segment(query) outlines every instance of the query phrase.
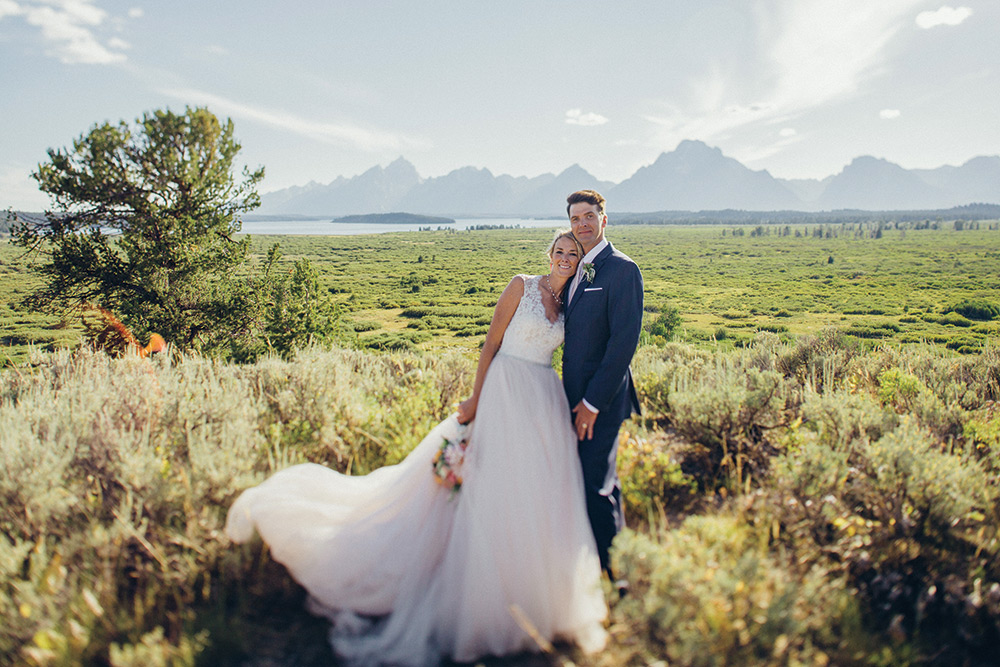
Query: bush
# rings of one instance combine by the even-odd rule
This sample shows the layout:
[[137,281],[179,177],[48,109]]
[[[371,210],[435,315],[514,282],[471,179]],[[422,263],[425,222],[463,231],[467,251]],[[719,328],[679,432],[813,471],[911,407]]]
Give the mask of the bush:
[[367,332],[376,331],[382,328],[382,324],[376,321],[362,320],[356,320],[348,323],[353,330],[360,333]]
[[845,334],[860,338],[890,338],[901,330],[899,326],[893,322],[884,322],[880,323],[872,322],[859,322],[849,326],[844,332]]
[[900,371],[897,367],[882,371],[878,376],[878,387],[877,394],[883,404],[891,404],[900,411],[905,411],[911,408],[915,399],[924,388],[916,376]]
[[955,350],[961,354],[975,354],[980,352],[986,341],[985,338],[973,335],[960,335],[949,339],[945,344],[946,348]]
[[396,332],[381,332],[358,339],[359,345],[364,348],[376,350],[416,351],[420,343],[430,340],[431,336],[425,331],[398,331]]
[[[263,324],[261,338],[233,345],[233,358],[243,361],[256,359],[265,351],[287,357],[291,356],[295,350],[315,344],[328,345],[334,342],[348,343],[353,342],[354,329],[341,320],[340,312],[320,286],[318,273],[307,259],[297,260],[289,274],[280,278],[269,277],[264,286],[268,294],[267,304],[263,308]],[[276,244],[269,253],[269,272],[280,255]]]
[[774,368],[787,377],[793,378],[800,384],[809,386],[819,391],[829,386],[834,386],[844,378],[851,361],[859,352],[858,345],[835,328],[828,328],[813,336],[799,337],[792,350],[777,355]]
[[623,431],[620,436],[617,463],[623,499],[630,526],[638,520],[639,525],[656,525],[668,511],[672,513],[687,510],[696,498],[697,482],[682,471],[680,462],[675,458],[683,448],[682,443],[671,442],[662,432],[634,433]]
[[404,309],[400,315],[401,317],[410,318],[423,318],[429,316],[435,316],[445,318],[478,318],[492,315],[488,308],[473,306],[453,306],[449,307],[443,306],[415,306]]
[[648,322],[643,328],[643,343],[662,345],[672,340],[675,336],[682,323],[682,321],[679,310],[673,306],[665,306],[657,316]]
[[936,321],[938,324],[956,326],[965,328],[973,326],[973,322],[960,314],[955,312],[949,312],[931,321]]
[[[1000,638],[1000,586],[998,582],[997,497],[996,484],[975,459],[943,450],[932,434],[908,416],[894,429],[875,439],[857,438],[845,441],[834,432],[801,430],[790,433],[788,453],[774,462],[772,492],[777,495],[757,504],[768,509],[758,522],[777,521],[785,542],[805,560],[842,568],[859,588],[874,623],[885,632],[925,639],[944,665],[962,661],[957,656],[976,654]],[[995,590],[995,603],[982,600],[980,590]],[[863,432],[860,423],[853,432]]]
[[976,320],[987,321],[1000,318],[1000,305],[984,300],[965,300],[948,309],[970,320]]
[[810,394],[802,406],[801,416],[803,426],[814,432],[826,443],[836,443],[840,446],[851,446],[855,443],[876,440],[896,427],[899,419],[893,411],[887,411],[864,395],[848,391],[828,391],[822,394]]
[[863,658],[871,642],[862,628],[858,607],[836,576],[831,576],[821,567],[801,570],[770,554],[767,539],[731,516],[689,517],[680,528],[649,537],[629,531],[616,538],[613,554],[616,570],[629,573],[632,592],[613,608],[613,622],[627,626],[634,639],[615,655],[613,664],[636,664],[725,665],[843,664]]
[[632,367],[637,393],[642,404],[642,414],[646,420],[654,422],[668,422],[670,409],[669,398],[675,381],[679,375],[692,373],[708,364],[713,357],[710,353],[698,349],[692,346],[678,343],[668,343],[663,346],[640,346],[633,360]]
[[669,395],[669,411],[666,416],[674,430],[682,437],[699,446],[689,457],[688,464],[701,466],[701,482],[711,487],[721,475],[731,484],[742,485],[748,474],[761,472],[766,466],[771,450],[765,434],[770,430],[782,425],[786,418],[786,402],[792,398],[782,376],[774,371],[764,371],[741,365],[720,363],[696,374],[677,376]]
[[991,418],[971,419],[963,425],[963,436],[968,445],[967,455],[982,461],[985,469],[994,476],[1000,474],[1000,417]]
[[468,326],[459,328],[453,332],[459,337],[468,337],[484,335],[488,332],[489,327],[485,325],[481,325],[477,326]]
[[942,450],[937,439],[911,419],[904,419],[900,426],[857,453],[855,464],[861,463],[871,495],[856,498],[886,525],[895,526],[904,533],[919,534],[933,540],[944,540],[953,530],[957,535],[969,529],[977,530],[985,519],[985,513],[992,513],[996,494],[994,486],[976,462]]

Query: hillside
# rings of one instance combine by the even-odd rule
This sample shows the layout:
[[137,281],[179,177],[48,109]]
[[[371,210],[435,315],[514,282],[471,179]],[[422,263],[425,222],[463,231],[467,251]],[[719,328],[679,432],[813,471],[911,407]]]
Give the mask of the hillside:
[[390,213],[343,216],[332,220],[333,223],[378,224],[401,224],[442,225],[455,223],[455,219],[439,217],[419,215],[408,213],[397,212]]

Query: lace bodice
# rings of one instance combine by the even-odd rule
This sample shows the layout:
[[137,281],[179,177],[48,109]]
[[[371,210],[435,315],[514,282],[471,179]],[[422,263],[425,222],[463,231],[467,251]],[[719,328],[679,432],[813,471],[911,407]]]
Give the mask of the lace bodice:
[[564,313],[560,312],[555,322],[550,322],[546,316],[539,285],[540,276],[522,276],[524,283],[524,293],[516,310],[505,332],[499,352],[533,362],[547,365],[551,363],[553,351],[562,343],[564,334]]

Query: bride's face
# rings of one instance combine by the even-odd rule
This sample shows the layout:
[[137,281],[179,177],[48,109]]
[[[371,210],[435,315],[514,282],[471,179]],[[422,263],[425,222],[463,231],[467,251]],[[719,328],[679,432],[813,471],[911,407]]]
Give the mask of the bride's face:
[[570,238],[562,237],[557,240],[553,248],[551,258],[551,269],[554,274],[569,279],[575,275],[577,266],[580,260],[579,252],[576,244]]

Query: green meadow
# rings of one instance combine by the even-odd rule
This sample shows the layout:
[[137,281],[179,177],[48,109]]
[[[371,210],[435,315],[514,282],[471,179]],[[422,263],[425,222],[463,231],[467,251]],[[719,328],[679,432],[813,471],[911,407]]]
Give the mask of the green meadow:
[[[669,309],[676,309],[683,323],[674,332],[675,340],[711,345],[744,345],[760,330],[791,336],[837,327],[856,337],[896,343],[928,342],[966,351],[978,349],[1000,332],[1000,319],[947,315],[962,303],[984,301],[1000,307],[1000,229],[986,224],[980,229],[879,230],[873,225],[731,228],[722,227],[612,226],[608,234],[615,245],[639,263],[644,275],[647,324]],[[263,237],[257,240],[259,250],[278,240],[289,262],[302,257],[311,259],[358,332],[360,344],[367,347],[415,346],[426,349],[455,345],[475,347],[485,333],[496,298],[514,273],[546,273],[545,251],[553,233],[545,230],[491,230],[463,232],[428,232],[350,237]]]
[[[710,345],[744,345],[760,330],[793,336],[835,326],[856,337],[895,343],[929,342],[967,351],[978,349],[1000,331],[998,322],[951,313],[962,303],[982,301],[1000,305],[1000,230],[984,225],[982,229],[879,230],[874,226],[847,225],[755,228],[636,226],[610,227],[609,238],[643,268],[647,324],[669,309],[677,309],[682,324],[673,331],[675,340]],[[547,272],[545,252],[552,233],[544,230],[496,230],[464,232],[429,232],[352,237],[258,238],[259,250],[278,239],[289,262],[305,256],[319,268],[328,287],[358,332],[359,342],[365,347],[406,347],[475,346],[486,331],[495,300],[513,274]]]
[[[965,352],[974,352],[1000,333],[1000,319],[991,319],[988,311],[960,307],[980,302],[1000,308],[1000,224],[987,222],[919,229],[910,223],[903,229],[865,224],[738,227],[714,226],[609,226],[608,237],[643,268],[647,322],[675,308],[681,325],[670,330],[675,340],[710,346],[743,346],[760,330],[792,337],[834,326],[857,338],[896,344],[929,342]],[[553,233],[532,228],[464,231],[431,231],[353,236],[254,236],[257,261],[262,261],[268,247],[278,241],[287,267],[303,257],[310,260],[364,347],[376,349],[434,349],[457,346],[475,349],[486,332],[495,300],[513,274],[547,272],[545,251]],[[73,318],[24,311],[18,303],[36,282],[21,251],[3,242],[0,246],[0,333],[8,364],[22,361],[30,345],[47,350],[77,343]]]
[[[624,424],[618,462],[629,526],[615,542],[612,558],[633,586],[622,601],[608,586],[610,646],[599,656],[584,656],[564,644],[547,654],[485,661],[495,665],[994,665],[1000,629],[1000,224],[952,225],[628,226],[609,226],[609,239],[641,265],[647,290],[644,329],[633,367],[644,413]],[[341,345],[237,364],[169,349],[151,358],[112,357],[80,345],[80,328],[72,318],[24,311],[19,301],[38,283],[21,251],[0,242],[0,469],[0,665],[321,665],[333,662],[322,622],[303,611],[304,594],[259,542],[235,547],[222,533],[227,509],[239,492],[287,465],[309,460],[355,475],[398,461],[471,390],[476,355],[500,292],[514,273],[544,273],[551,230],[498,229],[357,236],[254,238],[255,262],[280,241],[284,269],[307,257],[320,273],[347,331]]]

